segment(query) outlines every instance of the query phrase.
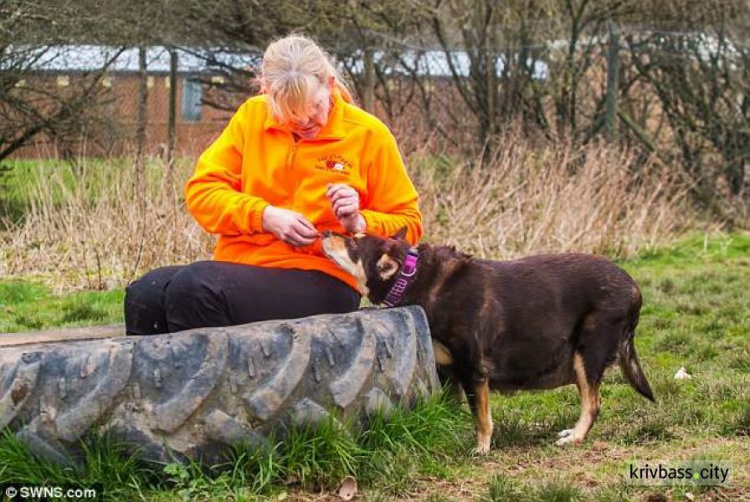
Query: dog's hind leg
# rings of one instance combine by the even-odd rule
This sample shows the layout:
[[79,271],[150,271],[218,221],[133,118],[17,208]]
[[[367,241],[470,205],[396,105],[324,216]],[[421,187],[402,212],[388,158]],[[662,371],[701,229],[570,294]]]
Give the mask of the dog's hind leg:
[[438,375],[442,388],[448,390],[448,394],[450,401],[457,405],[462,403],[464,395],[461,384],[452,367],[454,361],[450,352],[445,345],[432,338],[433,352],[434,352]]
[[490,406],[489,377],[485,377],[480,380],[474,380],[471,390],[466,392],[467,399],[471,410],[475,418],[477,429],[477,445],[476,452],[482,454],[489,452],[493,426]]
[[561,437],[556,443],[557,445],[572,444],[578,444],[583,441],[594,423],[600,411],[601,401],[599,393],[599,382],[601,375],[598,375],[593,378],[586,374],[586,370],[580,353],[576,352],[573,359],[573,364],[576,377],[576,384],[579,390],[581,398],[581,414],[578,421],[573,429],[567,429],[562,431],[557,435]]

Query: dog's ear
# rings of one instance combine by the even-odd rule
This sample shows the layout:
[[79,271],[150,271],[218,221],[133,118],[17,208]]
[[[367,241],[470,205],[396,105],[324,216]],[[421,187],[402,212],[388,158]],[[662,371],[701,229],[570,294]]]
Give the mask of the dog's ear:
[[392,239],[399,240],[405,240],[405,239],[407,232],[407,227],[405,226],[399,229],[392,237]]

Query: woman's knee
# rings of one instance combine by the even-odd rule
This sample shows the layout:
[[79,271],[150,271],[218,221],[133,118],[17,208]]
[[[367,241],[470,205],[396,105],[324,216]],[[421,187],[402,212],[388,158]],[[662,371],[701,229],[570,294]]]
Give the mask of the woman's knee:
[[164,289],[171,279],[183,266],[169,266],[153,270],[128,285],[125,290],[124,307],[124,314],[127,334],[143,335],[163,333],[167,331],[164,306]]
[[221,296],[222,282],[216,269],[215,262],[209,262],[197,262],[187,266],[182,269],[172,277],[165,289],[165,293],[168,298],[177,296],[182,297]]

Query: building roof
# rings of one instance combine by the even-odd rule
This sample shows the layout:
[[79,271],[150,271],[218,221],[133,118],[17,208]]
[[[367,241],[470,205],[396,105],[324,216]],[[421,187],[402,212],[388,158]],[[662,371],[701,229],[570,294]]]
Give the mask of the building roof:
[[[70,72],[75,71],[90,71],[102,68],[104,64],[117,54],[120,48],[112,46],[78,45],[44,46],[34,50],[40,56],[28,69],[38,71]],[[197,73],[212,72],[223,65],[238,68],[259,65],[261,53],[248,53],[230,52],[225,50],[197,49],[193,50],[177,49],[178,61],[178,73]],[[151,73],[168,73],[170,69],[170,57],[167,47],[148,47],[146,54],[147,70]],[[110,67],[111,72],[139,72],[139,48],[128,48],[118,55]]]
[[[386,75],[395,76],[406,76],[414,74],[421,76],[451,77],[451,64],[458,76],[469,77],[470,59],[465,51],[418,50],[406,49],[401,52],[378,51],[374,52],[374,60],[382,66]],[[99,69],[119,51],[120,47],[87,45],[59,45],[35,49],[40,57],[30,66],[29,70],[60,72],[93,71]],[[223,68],[243,68],[260,66],[262,52],[234,52],[223,49],[206,48],[177,49],[178,59],[178,73],[214,73]],[[147,69],[149,73],[168,73],[170,65],[169,50],[165,47],[158,46],[147,48]],[[110,72],[139,72],[138,48],[128,48],[122,52],[110,66]],[[344,58],[343,63],[349,71],[358,74],[362,72],[364,55],[360,50]],[[532,63],[534,78],[547,79],[549,68],[545,61],[536,60]],[[504,58],[500,55],[497,59],[498,77],[502,74],[505,64]]]

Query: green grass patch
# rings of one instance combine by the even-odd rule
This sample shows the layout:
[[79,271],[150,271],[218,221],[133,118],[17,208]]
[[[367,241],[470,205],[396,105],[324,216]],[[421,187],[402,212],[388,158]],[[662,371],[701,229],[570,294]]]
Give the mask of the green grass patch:
[[33,282],[13,281],[11,282],[0,282],[0,332],[18,332],[39,330],[55,327],[65,327],[103,325],[122,322],[124,291],[120,290],[106,291],[81,291],[58,295],[53,293],[48,287]]
[[536,486],[522,485],[516,480],[499,474],[490,480],[487,494],[479,500],[483,502],[570,502],[583,500],[582,492],[570,482],[555,480],[549,480]]
[[6,428],[0,434],[0,485],[10,483],[17,485],[38,486],[57,486],[71,488],[93,488],[104,494],[106,500],[121,500],[139,492],[143,486],[152,485],[158,481],[154,476],[154,465],[141,459],[138,453],[106,433],[92,436],[79,443],[79,453],[77,458],[70,462],[62,463],[52,461],[39,456]]

